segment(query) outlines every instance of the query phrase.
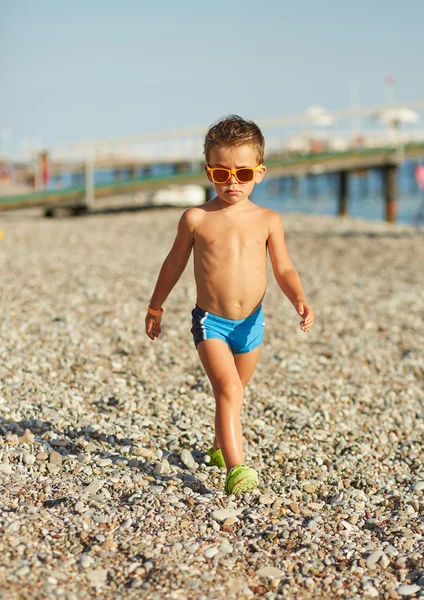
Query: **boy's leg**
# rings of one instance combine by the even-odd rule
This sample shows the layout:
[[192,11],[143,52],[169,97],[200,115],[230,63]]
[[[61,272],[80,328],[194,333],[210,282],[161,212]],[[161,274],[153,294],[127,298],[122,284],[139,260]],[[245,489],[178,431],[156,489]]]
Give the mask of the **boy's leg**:
[[252,376],[256,366],[260,351],[260,346],[248,352],[241,354],[234,354],[234,359],[237,370],[242,384],[244,389],[245,389],[249,381]]
[[[260,351],[260,347],[258,347],[247,353],[237,354],[233,355],[234,360],[237,371],[244,391],[255,369]],[[215,437],[213,448],[215,450],[219,448],[220,446],[216,436]]]
[[243,464],[243,444],[240,418],[243,395],[243,386],[236,366],[235,359],[230,349],[225,342],[219,339],[209,339],[199,343],[197,347],[200,359],[212,386],[216,402],[215,425],[216,438],[223,454],[227,469],[230,470],[233,466]]

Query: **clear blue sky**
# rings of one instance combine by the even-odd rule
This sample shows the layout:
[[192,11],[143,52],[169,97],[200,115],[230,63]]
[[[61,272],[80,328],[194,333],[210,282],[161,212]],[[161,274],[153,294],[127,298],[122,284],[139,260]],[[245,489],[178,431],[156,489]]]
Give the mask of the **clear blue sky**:
[[383,80],[389,74],[395,78],[395,101],[424,99],[423,57],[424,0],[359,0],[344,2],[332,0],[292,2],[281,0],[230,3],[217,0],[213,2],[162,0],[146,2],[142,0],[74,0],[70,2],[47,0],[0,0],[0,129],[9,128],[13,134],[9,143],[15,147],[22,138],[41,138],[44,144],[119,136],[187,126],[208,124],[224,114],[234,112],[249,118],[262,118],[301,113],[311,104],[318,104],[330,110],[349,107],[349,81],[358,81],[362,106],[383,103]]

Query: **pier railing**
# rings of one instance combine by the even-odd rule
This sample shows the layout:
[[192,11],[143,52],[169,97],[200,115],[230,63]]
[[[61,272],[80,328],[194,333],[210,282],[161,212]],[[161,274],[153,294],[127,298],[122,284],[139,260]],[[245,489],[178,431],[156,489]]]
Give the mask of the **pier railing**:
[[[424,142],[415,142],[403,145],[366,148],[336,152],[320,152],[287,156],[281,156],[274,152],[266,161],[268,170],[266,178],[297,178],[325,173],[337,173],[339,178],[338,194],[339,202],[339,215],[345,215],[348,211],[348,179],[353,172],[377,168],[381,170],[384,184],[384,194],[386,219],[391,222],[396,221],[396,202],[397,188],[396,177],[398,166],[407,158],[415,158],[424,156]],[[204,187],[206,200],[209,184],[200,163],[175,162],[172,166],[173,174],[154,176],[145,172],[143,176],[135,176],[139,162],[123,162],[114,168],[126,170],[127,178],[107,183],[95,183],[95,161],[88,161],[83,165],[74,165],[75,170],[84,169],[84,184],[63,189],[42,190],[30,193],[0,197],[0,210],[4,210],[38,206],[44,208],[46,215],[52,216],[56,209],[65,207],[77,214],[94,210],[97,199],[107,197],[140,192],[149,192],[173,185],[182,185],[196,184]]]

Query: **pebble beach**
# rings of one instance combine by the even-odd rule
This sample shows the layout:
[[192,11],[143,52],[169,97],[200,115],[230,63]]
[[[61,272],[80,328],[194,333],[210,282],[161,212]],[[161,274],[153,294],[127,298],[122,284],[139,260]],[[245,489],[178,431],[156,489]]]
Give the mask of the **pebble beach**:
[[9,600],[161,599],[168,600],[311,599],[424,598],[424,234],[412,227],[348,218],[283,214],[288,248],[315,313],[315,327],[306,335],[300,329],[298,315],[276,285],[269,266],[269,286],[263,303],[266,320],[265,337],[257,369],[246,391],[243,413],[245,461],[259,472],[260,489],[241,498],[224,495],[225,473],[208,465],[206,452],[213,442],[214,403],[209,383],[199,363],[190,332],[195,293],[191,262],[165,304],[162,337],[152,342],[144,333],[145,310],[161,265],[173,241],[181,209],[158,210],[45,219],[36,210],[0,214],[1,329],[0,352],[0,599]]

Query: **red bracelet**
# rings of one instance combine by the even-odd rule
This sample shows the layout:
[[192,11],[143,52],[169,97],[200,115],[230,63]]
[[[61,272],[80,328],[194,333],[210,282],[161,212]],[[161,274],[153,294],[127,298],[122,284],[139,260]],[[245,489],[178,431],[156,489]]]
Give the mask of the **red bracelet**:
[[154,309],[153,309],[149,306],[147,310],[148,313],[154,316],[161,316],[164,311],[164,310],[162,307],[159,311]]

